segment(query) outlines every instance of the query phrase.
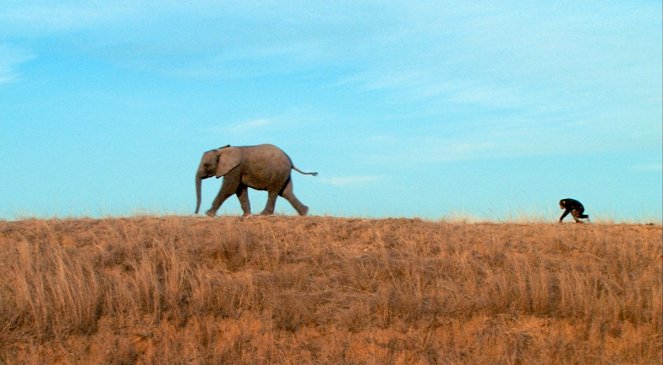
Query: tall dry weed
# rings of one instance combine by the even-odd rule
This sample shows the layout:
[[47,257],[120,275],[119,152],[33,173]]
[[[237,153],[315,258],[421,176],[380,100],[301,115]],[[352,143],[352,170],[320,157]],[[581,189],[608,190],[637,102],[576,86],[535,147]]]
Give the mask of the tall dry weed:
[[421,363],[549,363],[654,363],[662,357],[662,257],[661,226],[627,225],[474,224],[397,219],[376,220],[284,217],[242,219],[230,217],[216,219],[135,217],[125,219],[0,222],[0,363],[34,362],[87,363]]

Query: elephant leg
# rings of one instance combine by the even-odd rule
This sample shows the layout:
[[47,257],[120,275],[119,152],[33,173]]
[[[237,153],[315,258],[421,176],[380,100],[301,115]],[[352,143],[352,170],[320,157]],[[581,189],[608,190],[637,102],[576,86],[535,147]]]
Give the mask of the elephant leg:
[[268,191],[268,197],[266,205],[264,209],[261,213],[261,215],[273,215],[274,213],[276,201],[278,194],[278,192],[272,191]]
[[232,185],[238,185],[236,184],[231,184],[225,179],[219,192],[214,200],[210,209],[206,213],[207,215],[212,217],[215,216],[217,211],[226,199],[232,195],[236,193],[237,187]]
[[293,207],[298,213],[299,215],[304,216],[308,215],[309,208],[305,205],[300,202],[294,194],[293,189],[293,184],[291,180],[289,180],[285,187],[281,192],[280,195],[290,202]]
[[240,202],[241,207],[243,211],[243,216],[250,216],[251,214],[250,202],[248,196],[248,187],[245,185],[241,185],[243,186],[240,186],[236,193],[237,196]]

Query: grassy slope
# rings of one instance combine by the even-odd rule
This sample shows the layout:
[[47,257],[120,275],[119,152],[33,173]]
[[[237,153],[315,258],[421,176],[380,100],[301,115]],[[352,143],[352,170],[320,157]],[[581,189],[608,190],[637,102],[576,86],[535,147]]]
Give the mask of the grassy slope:
[[401,219],[371,220],[313,217],[225,218],[138,217],[127,219],[0,222],[0,363],[410,363],[658,363],[662,355],[662,226],[628,225],[479,224],[451,223]]

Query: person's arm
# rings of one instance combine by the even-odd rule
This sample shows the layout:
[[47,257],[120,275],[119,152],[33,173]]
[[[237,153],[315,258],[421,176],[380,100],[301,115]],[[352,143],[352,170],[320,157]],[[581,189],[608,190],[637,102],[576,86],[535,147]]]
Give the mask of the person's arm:
[[566,216],[570,213],[570,210],[566,209],[565,210],[559,219],[560,224]]

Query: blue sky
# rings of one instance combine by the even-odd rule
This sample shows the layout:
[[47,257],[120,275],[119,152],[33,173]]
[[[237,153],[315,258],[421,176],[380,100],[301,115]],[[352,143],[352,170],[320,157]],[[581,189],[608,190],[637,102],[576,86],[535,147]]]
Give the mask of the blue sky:
[[[560,214],[556,201],[569,196],[581,200],[592,218],[620,221],[660,221],[662,213],[662,10],[660,1],[210,1],[3,1],[0,9],[0,218],[131,215],[136,214],[191,214],[195,207],[194,174],[202,152],[223,145],[276,144],[284,149],[300,169],[320,172],[317,178],[294,173],[295,192],[314,215],[441,218],[454,217],[505,220],[527,217],[554,221]],[[204,180],[202,209],[208,209],[221,180]],[[253,210],[259,213],[266,199],[263,192],[250,191]],[[218,213],[240,215],[239,203],[231,197]],[[286,201],[279,200],[276,213],[296,214]]]

